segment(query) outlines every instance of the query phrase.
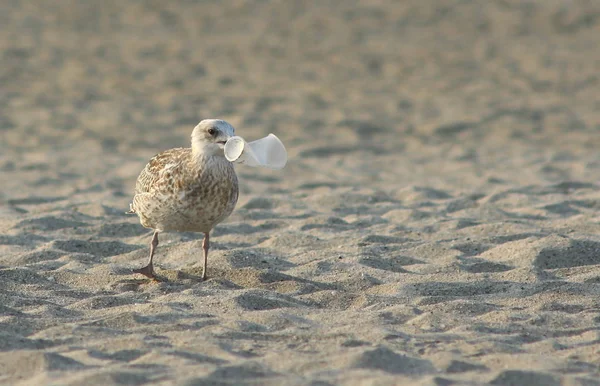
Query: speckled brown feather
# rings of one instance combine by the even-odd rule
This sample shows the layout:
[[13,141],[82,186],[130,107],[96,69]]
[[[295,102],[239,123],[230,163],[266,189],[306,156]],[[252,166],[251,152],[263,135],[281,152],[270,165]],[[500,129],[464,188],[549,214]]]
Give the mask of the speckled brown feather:
[[223,157],[215,156],[194,155],[191,148],[178,148],[165,151],[152,158],[140,174],[136,183],[135,194],[131,208],[138,215],[143,226],[161,231],[180,231],[207,232],[230,215],[236,205],[238,197],[238,181],[232,164]]

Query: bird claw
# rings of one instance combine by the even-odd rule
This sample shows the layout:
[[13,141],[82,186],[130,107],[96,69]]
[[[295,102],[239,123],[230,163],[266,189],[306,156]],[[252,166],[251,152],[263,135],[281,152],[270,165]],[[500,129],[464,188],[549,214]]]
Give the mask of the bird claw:
[[131,272],[141,274],[151,279],[157,280],[155,275],[154,273],[153,266],[150,264],[140,269],[135,269]]

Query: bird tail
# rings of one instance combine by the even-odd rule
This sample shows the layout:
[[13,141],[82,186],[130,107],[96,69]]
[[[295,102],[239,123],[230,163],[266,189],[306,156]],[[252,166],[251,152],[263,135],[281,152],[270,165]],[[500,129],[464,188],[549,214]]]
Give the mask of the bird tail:
[[135,210],[134,210],[132,205],[130,202],[130,210],[124,213],[127,214],[136,214]]

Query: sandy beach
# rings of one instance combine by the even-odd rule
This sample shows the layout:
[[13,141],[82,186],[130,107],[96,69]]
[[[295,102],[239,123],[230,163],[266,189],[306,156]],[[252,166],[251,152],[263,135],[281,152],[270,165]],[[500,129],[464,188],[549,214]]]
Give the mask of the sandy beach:
[[[600,386],[600,2],[583,0],[405,1],[388,0],[303,2],[277,0],[227,1],[4,1],[0,6],[0,385],[477,385]],[[202,234],[164,232],[153,263],[163,282],[155,283],[128,271],[146,264],[152,232],[127,212],[137,176],[152,155],[169,148],[189,146],[191,130],[203,118],[222,118],[235,126],[237,134],[251,141],[275,133],[287,147],[290,162],[281,172],[237,165],[241,196],[234,213],[211,233],[208,280],[202,282]]]

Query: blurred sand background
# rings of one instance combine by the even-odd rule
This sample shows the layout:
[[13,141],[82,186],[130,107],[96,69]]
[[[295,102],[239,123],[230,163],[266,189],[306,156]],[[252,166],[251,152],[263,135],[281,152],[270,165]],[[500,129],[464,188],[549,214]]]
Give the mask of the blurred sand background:
[[[600,2],[593,0],[469,0],[276,1],[31,1],[3,0],[0,9],[0,384],[17,385],[426,385],[600,385],[600,99]],[[273,132],[286,144],[291,160],[283,172],[237,167],[242,191],[236,212],[213,232],[208,281],[201,283],[201,234],[163,233],[155,262],[167,281],[157,284],[119,273],[122,267],[138,267],[146,262],[151,232],[141,227],[135,217],[125,215],[137,175],[151,156],[170,147],[188,146],[191,130],[202,118],[222,118],[234,124],[238,134],[252,141]]]

